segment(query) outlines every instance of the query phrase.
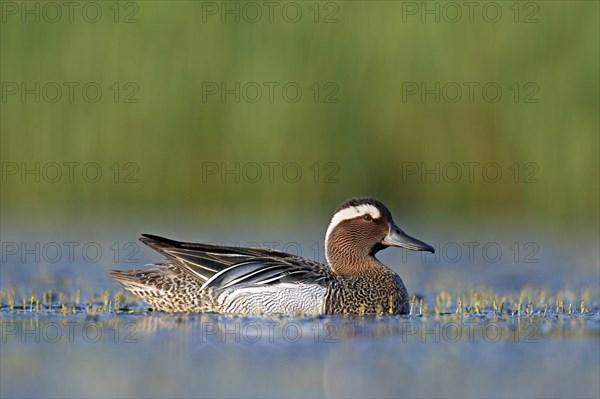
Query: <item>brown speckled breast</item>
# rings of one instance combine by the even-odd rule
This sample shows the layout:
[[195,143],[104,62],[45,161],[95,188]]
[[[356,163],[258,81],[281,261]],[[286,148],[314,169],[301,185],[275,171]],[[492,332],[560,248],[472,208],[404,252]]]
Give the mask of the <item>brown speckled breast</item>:
[[346,277],[339,277],[331,282],[325,297],[325,314],[404,314],[409,312],[409,300],[406,288],[398,275],[386,268],[381,269]]

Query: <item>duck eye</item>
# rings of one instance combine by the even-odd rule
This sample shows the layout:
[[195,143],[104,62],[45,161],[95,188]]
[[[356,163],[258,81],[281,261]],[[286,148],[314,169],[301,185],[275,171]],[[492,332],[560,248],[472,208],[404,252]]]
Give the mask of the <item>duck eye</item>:
[[367,213],[368,214],[364,214],[362,218],[366,221],[370,221],[372,220],[372,216],[371,215]]

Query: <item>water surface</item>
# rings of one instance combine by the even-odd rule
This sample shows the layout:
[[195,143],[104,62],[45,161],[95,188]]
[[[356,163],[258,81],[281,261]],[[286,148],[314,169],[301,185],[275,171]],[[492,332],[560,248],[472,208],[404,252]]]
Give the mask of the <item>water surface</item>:
[[[513,232],[474,236],[465,228],[460,234],[436,233],[426,226],[408,231],[438,247],[439,257],[415,255],[387,249],[379,257],[402,276],[411,293],[418,294],[410,316],[243,317],[239,316],[164,314],[150,311],[132,296],[120,297],[116,312],[113,303],[120,288],[106,274],[113,268],[140,268],[146,263],[160,260],[160,256],[136,241],[140,224],[114,230],[98,228],[68,233],[22,228],[4,229],[3,243],[17,243],[17,254],[4,251],[1,270],[2,308],[0,313],[1,341],[1,397],[458,397],[599,397],[600,321],[598,302],[597,244],[588,238],[563,242],[543,233]],[[322,261],[322,245],[311,227],[302,235],[285,229],[255,232],[190,227],[184,224],[160,229],[167,236],[235,245],[273,246]],[[74,247],[73,259],[63,253],[55,260],[50,243]],[[48,251],[23,253],[22,242],[30,249],[37,243]],[[474,251],[472,259],[466,249],[486,246],[490,254]],[[500,247],[503,255],[496,259],[490,251]],[[102,253],[98,258],[91,251],[99,247]],[[86,246],[90,253],[84,254],[80,249]],[[456,248],[464,250],[459,257]]]

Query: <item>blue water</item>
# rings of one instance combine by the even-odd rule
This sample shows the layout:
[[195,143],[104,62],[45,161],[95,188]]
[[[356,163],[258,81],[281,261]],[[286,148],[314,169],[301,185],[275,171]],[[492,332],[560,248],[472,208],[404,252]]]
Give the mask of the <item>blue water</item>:
[[561,317],[553,321],[479,318],[468,317],[457,319],[405,317],[357,318],[338,317],[261,319],[200,315],[182,316],[160,314],[156,315],[127,315],[95,318],[55,316],[25,317],[2,315],[2,397],[322,397],[598,397],[599,316],[576,319]]
[[[173,315],[144,311],[145,305],[137,304],[137,314],[87,312],[85,304],[93,292],[99,305],[102,291],[118,292],[119,288],[106,274],[112,268],[138,268],[161,257],[135,240],[140,230],[178,238],[229,244],[270,246],[322,260],[321,230],[304,229],[302,234],[284,229],[262,232],[228,231],[224,228],[200,229],[175,223],[162,228],[136,224],[112,228],[105,226],[60,232],[3,224],[0,289],[14,288],[18,297],[52,290],[55,306],[60,291],[72,296],[76,290],[81,290],[81,304],[74,314],[63,315],[60,310],[34,312],[10,311],[5,300],[0,315],[0,397],[432,397],[600,397],[600,320],[598,302],[598,243],[582,234],[568,241],[540,233],[471,234],[467,228],[452,234],[424,227],[410,233],[438,247],[439,257],[414,255],[388,249],[379,257],[402,276],[410,292],[422,295],[431,308],[439,291],[451,292],[453,308],[459,295],[467,297],[471,289],[492,290],[500,295],[517,296],[524,286],[544,291],[573,305],[574,315],[551,312],[545,318],[538,308],[534,316],[495,316],[489,306],[478,315],[352,317],[282,318],[234,317],[214,315]],[[580,300],[587,291],[586,314],[580,315]],[[468,249],[485,247],[489,252],[473,251],[470,259]],[[500,247],[502,256],[492,255]],[[456,248],[464,250],[459,257]]]

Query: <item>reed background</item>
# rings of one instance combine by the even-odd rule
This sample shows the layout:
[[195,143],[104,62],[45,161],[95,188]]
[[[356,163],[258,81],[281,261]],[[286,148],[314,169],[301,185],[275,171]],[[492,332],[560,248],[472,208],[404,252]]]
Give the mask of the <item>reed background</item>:
[[[521,5],[517,23],[510,2],[495,2],[504,13],[497,23],[486,22],[478,11],[470,23],[465,13],[457,23],[406,14],[403,2],[339,2],[318,4],[320,13],[315,23],[312,2],[295,2],[304,11],[299,23],[286,22],[276,10],[272,24],[265,15],[257,22],[220,20],[221,14],[207,15],[206,2],[145,1],[121,4],[116,23],[111,2],[96,2],[104,13],[97,23],[86,22],[76,10],[73,23],[65,15],[55,23],[5,13],[1,29],[1,74],[3,97],[1,105],[2,215],[24,215],[23,221],[62,220],[129,215],[208,215],[215,218],[247,216],[277,221],[333,210],[345,198],[357,195],[374,195],[395,209],[430,220],[442,216],[457,218],[514,219],[558,230],[574,225],[597,227],[599,212],[599,3],[584,1],[535,2],[535,10]],[[203,96],[206,82],[246,83],[297,82],[304,89],[301,101],[285,102],[277,88],[273,103],[264,95],[257,103]],[[416,95],[402,100],[407,82],[446,83],[495,82],[504,90],[498,103],[484,100],[479,89],[471,103],[464,88],[462,99],[455,102]],[[62,82],[97,83],[104,90],[98,103],[84,101],[78,88],[71,103],[65,90],[57,103],[7,93],[8,84]],[[33,167],[37,161],[42,168],[52,162],[98,163],[104,175],[97,183],[85,182],[78,166],[72,183],[64,174],[55,184],[42,177],[38,184],[31,175],[9,174],[7,168]],[[412,164],[429,168],[464,162],[496,163],[502,167],[502,178],[494,183],[483,180],[479,166],[471,183],[465,175],[456,181],[431,175],[402,176]],[[202,175],[207,163],[230,167],[268,162],[297,163],[303,174],[297,182],[285,181],[278,166],[271,182],[264,167],[258,182],[241,176]],[[317,82],[339,88],[332,103],[314,100],[310,86]],[[532,102],[523,101],[532,82],[537,89]],[[522,93],[516,102],[510,86],[517,82]],[[138,102],[123,102],[132,87],[139,89],[132,98]],[[136,182],[126,184],[124,173],[133,171]],[[116,162],[121,173],[115,184],[112,167]],[[110,85],[121,84],[118,102]],[[515,183],[512,167],[516,162],[521,172]],[[316,162],[321,173],[316,179],[312,167]],[[333,24],[322,21],[332,13]],[[524,23],[531,13],[533,23]],[[524,180],[532,172],[533,182]]]

